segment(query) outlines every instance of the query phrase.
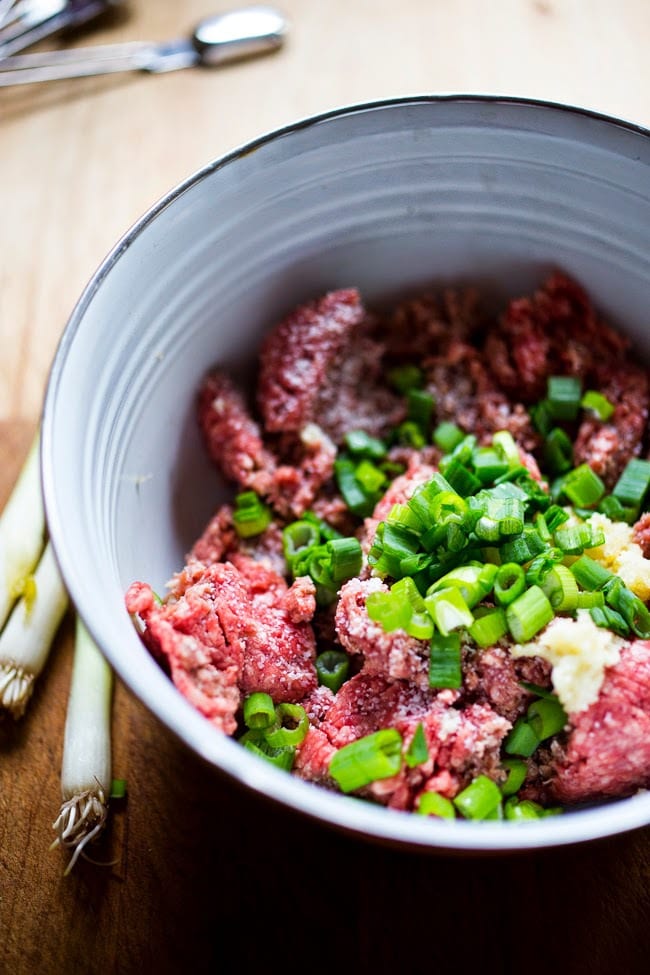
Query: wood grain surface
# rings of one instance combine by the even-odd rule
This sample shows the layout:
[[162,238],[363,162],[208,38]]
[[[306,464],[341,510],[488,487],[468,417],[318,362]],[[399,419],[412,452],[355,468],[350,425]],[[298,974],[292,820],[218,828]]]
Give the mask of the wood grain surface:
[[[62,737],[71,665],[71,619],[65,619],[25,718],[0,724],[0,973],[15,975],[117,972],[234,972],[264,965],[265,970],[433,971],[446,962],[456,971],[633,974],[647,971],[650,951],[650,833],[646,830],[577,848],[498,858],[459,858],[405,853],[348,837],[250,796],[200,763],[117,682],[114,700],[114,773],[128,781],[128,799],[112,806],[110,828],[94,855],[103,865],[81,862],[67,878],[60,850],[49,851],[58,803]],[[292,23],[287,45],[279,54],[225,68],[182,71],[160,76],[125,75],[0,90],[0,502],[7,497],[36,428],[51,359],[73,305],[96,266],[131,223],[166,191],[208,160],[280,124],[345,103],[415,92],[501,92],[565,101],[650,125],[650,5],[644,0],[401,0],[278,0]],[[108,16],[91,31],[44,46],[168,38],[185,33],[200,17],[228,6],[197,1],[139,0]]]

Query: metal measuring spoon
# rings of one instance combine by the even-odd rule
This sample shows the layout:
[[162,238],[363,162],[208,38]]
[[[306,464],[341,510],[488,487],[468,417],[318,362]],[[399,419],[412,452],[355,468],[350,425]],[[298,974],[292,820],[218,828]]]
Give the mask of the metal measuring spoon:
[[52,35],[80,27],[98,18],[110,9],[124,4],[125,0],[18,0],[6,13],[4,18],[0,23],[0,58],[8,57],[43,39]]
[[0,60],[0,86],[6,86],[125,71],[141,71],[158,73],[201,65],[218,66],[229,61],[241,59],[275,51],[283,44],[287,28],[287,21],[280,12],[268,6],[251,6],[234,10],[205,19],[198,24],[190,36],[169,42],[130,42],[11,57]]

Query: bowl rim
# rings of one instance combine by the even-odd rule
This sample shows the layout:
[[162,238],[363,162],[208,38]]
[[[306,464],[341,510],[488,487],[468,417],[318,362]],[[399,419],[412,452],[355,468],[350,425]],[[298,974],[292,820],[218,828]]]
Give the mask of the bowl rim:
[[[324,789],[281,772],[259,761],[226,735],[209,750],[202,748],[199,736],[189,732],[180,716],[175,721],[159,713],[141,685],[116,660],[109,642],[79,607],[79,613],[95,641],[123,683],[160,722],[216,770],[263,798],[305,815],[324,825],[367,840],[416,851],[501,854],[584,843],[647,827],[650,823],[650,792],[641,789],[636,795],[562,816],[523,823],[443,822],[400,812]],[[68,353],[94,295],[124,253],[163,210],[207,177],[266,145],[316,125],[376,110],[422,105],[459,104],[509,105],[523,109],[541,109],[604,123],[607,129],[623,130],[649,139],[650,127],[591,108],[553,100],[508,94],[444,92],[409,94],[342,105],[295,120],[265,132],[212,159],[178,183],[152,204],[121,236],[88,279],[69,316],[56,347],[46,383],[41,418],[40,468],[47,525],[55,555],[73,605],[78,606],[74,581],[74,553],[68,550],[56,500],[53,451],[55,403]]]

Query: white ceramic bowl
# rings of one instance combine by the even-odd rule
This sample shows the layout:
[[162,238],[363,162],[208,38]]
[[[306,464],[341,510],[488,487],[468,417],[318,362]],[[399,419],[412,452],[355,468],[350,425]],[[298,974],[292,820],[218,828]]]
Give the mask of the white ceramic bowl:
[[124,682],[164,724],[216,768],[261,794],[341,829],[392,844],[430,850],[500,851],[577,843],[650,823],[650,792],[586,811],[524,824],[445,822],[394,812],[306,784],[263,763],[217,731],[184,699],[144,649],[124,608],[124,591],[138,578],[162,589],[225,492],[204,455],[194,421],[195,392],[207,366],[220,363],[239,369],[252,362],[262,331],[298,303],[333,288],[356,285],[368,301],[426,284],[464,280],[482,283],[501,298],[533,289],[555,265],[582,281],[600,309],[646,349],[650,347],[647,312],[650,289],[650,136],[635,125],[564,106],[496,97],[446,96],[409,98],[343,108],[269,134],[207,165],[163,198],[120,240],[86,287],[68,323],[54,361],[44,407],[42,460],[45,501],[51,535],[69,593],[96,641]]

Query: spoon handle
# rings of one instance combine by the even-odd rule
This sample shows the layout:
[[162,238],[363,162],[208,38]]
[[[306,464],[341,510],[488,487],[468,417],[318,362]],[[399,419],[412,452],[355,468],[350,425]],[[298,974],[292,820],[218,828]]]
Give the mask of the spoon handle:
[[199,64],[216,66],[232,60],[251,57],[278,49],[284,41],[286,21],[274,8],[255,6],[232,11],[202,21],[196,28],[191,37],[165,43],[137,41],[0,58],[0,87],[136,70],[154,72],[161,72],[190,67]]

